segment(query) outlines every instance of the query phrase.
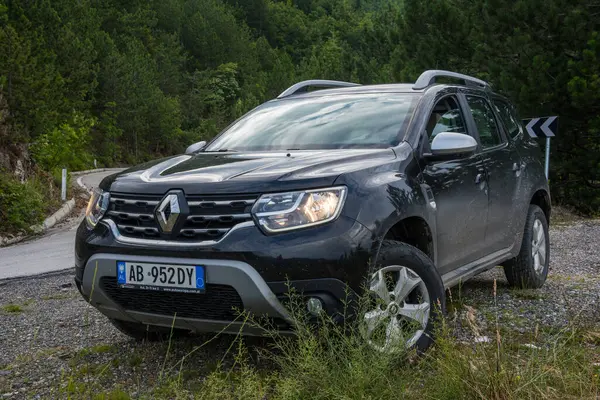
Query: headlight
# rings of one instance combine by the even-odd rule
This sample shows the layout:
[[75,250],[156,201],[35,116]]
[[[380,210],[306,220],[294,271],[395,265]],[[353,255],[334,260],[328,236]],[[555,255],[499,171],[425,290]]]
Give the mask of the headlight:
[[104,192],[98,188],[94,188],[91,194],[91,197],[88,203],[85,215],[85,219],[88,227],[90,229],[94,228],[107,211],[109,203],[110,196],[108,192]]
[[317,225],[329,222],[337,218],[343,206],[347,191],[346,187],[335,187],[323,189],[262,195],[254,206],[252,212],[263,229],[268,232],[280,232]]

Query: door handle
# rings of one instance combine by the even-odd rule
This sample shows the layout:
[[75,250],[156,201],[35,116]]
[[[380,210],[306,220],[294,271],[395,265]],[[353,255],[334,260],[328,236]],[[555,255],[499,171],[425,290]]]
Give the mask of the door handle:
[[517,174],[515,175],[519,176],[521,172],[525,169],[526,165],[524,162],[518,163],[514,162],[513,165],[512,170]]
[[479,184],[487,180],[488,178],[488,173],[486,169],[481,167],[477,169],[477,174],[475,180],[475,184]]
[[484,182],[484,174],[482,173],[478,173],[476,176],[475,180],[475,184],[480,184],[483,180]]

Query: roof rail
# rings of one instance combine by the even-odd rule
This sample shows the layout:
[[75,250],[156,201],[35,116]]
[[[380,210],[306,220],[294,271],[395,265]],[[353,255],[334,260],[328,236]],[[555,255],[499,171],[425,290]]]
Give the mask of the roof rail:
[[290,87],[280,94],[277,98],[279,99],[294,95],[296,94],[308,92],[308,87],[332,88],[347,87],[356,86],[360,86],[360,84],[348,82],[329,80],[307,80],[305,81],[299,82]]
[[484,81],[471,76],[444,70],[427,70],[421,74],[413,86],[413,90],[419,90],[424,89],[435,83],[437,77],[442,77],[453,78],[463,80],[465,85],[468,86],[477,87],[485,89],[491,89],[490,84]]

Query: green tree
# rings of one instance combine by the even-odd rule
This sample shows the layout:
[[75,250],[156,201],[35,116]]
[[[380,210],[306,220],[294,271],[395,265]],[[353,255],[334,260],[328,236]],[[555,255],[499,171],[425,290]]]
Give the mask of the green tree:
[[[468,73],[493,82],[495,89],[513,98],[523,116],[560,115],[560,133],[552,142],[551,186],[554,201],[569,204],[591,214],[600,208],[598,89],[598,0],[270,0],[29,0],[0,0],[0,97],[7,101],[2,108],[1,146],[24,149],[31,145],[40,167],[50,170],[65,162],[72,167],[88,163],[91,156],[105,164],[134,163],[181,151],[192,141],[211,138],[235,118],[264,101],[269,100],[299,79],[328,78],[370,83],[413,81],[424,69],[441,68]],[[63,153],[57,141],[65,142],[65,137],[83,137],[86,148],[71,140]],[[94,126],[88,126],[80,121],[94,121]],[[74,161],[63,158],[73,153]]]
[[58,171],[64,168],[71,170],[77,170],[88,169],[91,165],[91,155],[89,150],[90,136],[90,131],[95,123],[94,119],[86,118],[80,114],[75,114],[69,123],[64,123],[53,129],[49,132],[39,136],[33,145],[32,150],[34,160],[44,169],[58,175]]

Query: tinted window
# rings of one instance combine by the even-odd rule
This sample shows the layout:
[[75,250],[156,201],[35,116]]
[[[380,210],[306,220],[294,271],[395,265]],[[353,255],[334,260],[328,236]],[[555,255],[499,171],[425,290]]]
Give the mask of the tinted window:
[[503,101],[499,100],[494,100],[494,105],[511,138],[513,138],[522,132],[523,128],[513,108],[507,103]]
[[404,131],[413,111],[413,105],[420,96],[406,93],[390,93],[386,94],[359,94],[316,97],[293,98],[265,103],[243,117],[218,137],[207,147],[207,151],[215,151],[224,149],[235,150],[265,150],[367,148],[383,148],[396,145],[404,135]]
[[467,96],[467,100],[471,110],[476,126],[478,130],[481,144],[483,148],[487,148],[495,146],[502,143],[502,141],[496,122],[494,114],[487,100],[481,97],[471,96]]
[[439,101],[435,106],[428,121],[427,128],[427,132],[430,143],[437,134],[441,132],[447,132],[466,133],[466,131],[463,117],[457,102],[454,98],[448,97]]

